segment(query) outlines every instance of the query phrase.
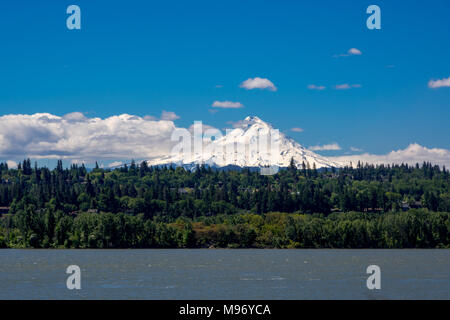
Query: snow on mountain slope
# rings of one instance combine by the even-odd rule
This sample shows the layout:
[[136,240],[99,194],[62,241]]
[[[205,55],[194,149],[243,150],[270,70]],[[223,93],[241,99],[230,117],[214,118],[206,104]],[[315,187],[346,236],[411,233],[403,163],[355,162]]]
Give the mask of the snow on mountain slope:
[[[221,167],[232,165],[243,167],[264,167],[269,166],[284,167],[288,167],[293,157],[296,167],[301,168],[303,162],[311,168],[315,165],[318,168],[342,167],[339,163],[332,161],[305,148],[291,138],[276,130],[269,124],[255,116],[245,118],[235,129],[227,130],[226,136],[211,134],[218,138],[212,142],[211,139],[203,138],[203,142],[197,143],[197,150],[193,147],[196,142],[190,141],[185,149],[191,148],[191,152],[175,152],[170,156],[149,161],[150,165],[157,165],[173,163],[178,165],[201,164],[207,164],[213,166]],[[204,135],[209,137],[207,129]]]

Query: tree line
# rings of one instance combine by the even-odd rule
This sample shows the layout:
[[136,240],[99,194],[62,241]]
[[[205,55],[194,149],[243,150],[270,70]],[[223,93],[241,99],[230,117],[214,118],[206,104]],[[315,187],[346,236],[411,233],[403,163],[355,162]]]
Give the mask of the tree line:
[[227,171],[198,166],[192,171],[177,167],[150,167],[144,162],[115,169],[96,168],[92,170],[74,164],[65,169],[60,160],[54,169],[33,165],[27,158],[15,170],[0,162],[0,207],[9,207],[8,212],[0,218],[0,247],[136,248],[151,247],[322,247],[346,248],[351,247],[387,248],[394,247],[448,247],[450,201],[449,174],[445,167],[433,166],[429,163],[414,166],[402,165],[376,166],[358,163],[356,168],[348,167],[341,169],[317,170],[303,164],[300,170],[293,165],[272,176],[264,176],[249,169]]

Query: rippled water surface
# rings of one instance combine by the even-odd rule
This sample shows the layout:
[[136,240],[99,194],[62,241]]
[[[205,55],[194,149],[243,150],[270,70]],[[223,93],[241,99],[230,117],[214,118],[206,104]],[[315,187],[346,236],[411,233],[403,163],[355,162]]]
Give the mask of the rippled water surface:
[[[227,250],[22,250],[6,250],[0,250],[0,299],[450,299],[450,250]],[[381,267],[381,290],[368,290],[366,286],[366,267],[373,264]],[[81,269],[81,290],[67,290],[65,269],[70,265],[78,265]]]

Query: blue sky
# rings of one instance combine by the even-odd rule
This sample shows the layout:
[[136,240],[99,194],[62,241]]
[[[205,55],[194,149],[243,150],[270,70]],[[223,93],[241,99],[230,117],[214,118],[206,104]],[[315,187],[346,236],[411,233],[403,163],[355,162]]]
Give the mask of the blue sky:
[[[75,111],[84,113],[88,117],[107,117],[124,113],[141,116],[150,115],[158,117],[163,110],[175,112],[179,117],[175,125],[187,127],[197,120],[219,128],[250,115],[256,115],[292,136],[300,143],[307,146],[337,143],[343,148],[338,151],[324,151],[330,155],[344,154],[354,147],[373,153],[384,153],[405,147],[414,142],[427,147],[450,149],[450,87],[432,89],[428,87],[428,81],[450,78],[450,3],[446,0],[410,1],[136,1],[16,1],[0,2],[0,116],[8,114],[29,114],[45,112],[60,116]],[[82,30],[67,30],[66,25],[66,9],[72,3],[81,7]],[[365,10],[371,3],[381,7],[381,30],[367,30]],[[245,80],[254,77],[268,78],[278,90],[247,90],[238,86]],[[240,102],[244,108],[210,111],[214,101]],[[344,90],[335,90],[334,85],[355,84],[362,86]],[[363,54],[334,57],[347,52],[351,48],[357,48]],[[325,86],[324,90],[308,90],[310,84]],[[303,132],[291,132],[292,127],[301,127]]]

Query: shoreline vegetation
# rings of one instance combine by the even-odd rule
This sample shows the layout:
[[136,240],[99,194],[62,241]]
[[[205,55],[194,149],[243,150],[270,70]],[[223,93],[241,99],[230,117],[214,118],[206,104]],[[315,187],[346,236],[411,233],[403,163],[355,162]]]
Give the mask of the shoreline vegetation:
[[8,168],[7,164],[0,162],[0,248],[336,248],[450,248],[450,202],[449,173],[445,167],[433,166],[429,163],[414,166],[402,165],[376,166],[358,163],[356,168],[317,170],[303,163],[298,170],[293,164],[273,176],[265,176],[247,169],[226,171],[199,166],[193,171],[171,167],[150,167],[144,162],[115,169],[96,168],[89,171],[82,164],[64,168],[60,160],[55,169],[32,167],[29,160],[24,160],[17,169]]

